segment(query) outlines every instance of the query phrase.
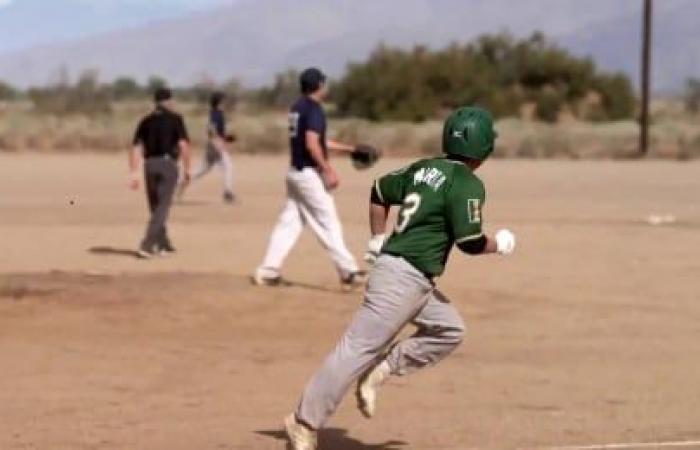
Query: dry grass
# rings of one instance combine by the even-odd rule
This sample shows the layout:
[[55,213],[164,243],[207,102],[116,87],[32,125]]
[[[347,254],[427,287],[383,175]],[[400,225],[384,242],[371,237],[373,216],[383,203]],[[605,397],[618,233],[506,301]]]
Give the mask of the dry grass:
[[[0,104],[0,151],[18,151],[29,150],[43,152],[66,151],[87,151],[112,152],[123,150],[129,146],[134,126],[139,117],[148,111],[149,105],[145,103],[124,103],[116,105],[110,115],[60,117],[35,113],[28,103]],[[614,159],[631,157],[636,153],[638,138],[638,125],[632,121],[598,124],[571,122],[552,125],[517,119],[503,119],[497,124],[500,135],[495,156],[513,158]],[[387,155],[408,156],[440,153],[441,124],[436,120],[419,124],[405,123],[374,123],[357,119],[336,119],[331,121],[331,132],[340,140],[371,143],[383,149]],[[286,150],[287,141],[285,113],[279,112],[262,112],[243,107],[231,116],[233,129],[239,137],[236,151],[249,154],[276,153]],[[652,157],[675,159],[691,159],[700,157],[700,126],[697,120],[671,108],[655,110],[655,121],[652,131]],[[194,142],[198,147],[202,145],[207,112],[200,105],[184,104],[179,106],[186,119]]]

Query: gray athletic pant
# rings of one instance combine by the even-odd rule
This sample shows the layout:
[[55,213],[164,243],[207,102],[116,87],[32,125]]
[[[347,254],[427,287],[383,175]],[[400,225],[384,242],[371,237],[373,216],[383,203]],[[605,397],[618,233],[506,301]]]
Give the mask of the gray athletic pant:
[[141,250],[151,251],[171,245],[168,237],[166,224],[178,178],[178,170],[176,161],[169,157],[154,157],[146,159],[144,165],[146,190],[151,217],[147,226],[146,233],[141,245]]
[[[298,419],[315,429],[321,428],[336,409],[345,393],[358,378],[384,358],[389,362],[392,375],[402,376],[438,362],[452,352],[462,341],[465,331],[465,327],[458,312],[424,275],[402,258],[381,254],[370,274],[364,301],[342,338],[306,387],[296,413]],[[397,343],[386,353],[386,349],[403,327],[410,322],[418,327],[417,332],[410,337]]]

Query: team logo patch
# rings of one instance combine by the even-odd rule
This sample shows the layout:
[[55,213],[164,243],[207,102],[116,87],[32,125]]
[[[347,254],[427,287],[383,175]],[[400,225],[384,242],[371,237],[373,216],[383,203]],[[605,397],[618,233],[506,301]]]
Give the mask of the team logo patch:
[[479,199],[468,199],[468,217],[470,223],[481,223],[481,203]]

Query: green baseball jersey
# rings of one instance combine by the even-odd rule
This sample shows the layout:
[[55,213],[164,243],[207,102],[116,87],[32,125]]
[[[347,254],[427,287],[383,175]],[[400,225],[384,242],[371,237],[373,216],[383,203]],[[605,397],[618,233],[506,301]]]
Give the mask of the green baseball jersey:
[[382,252],[402,257],[428,276],[440,276],[443,272],[450,252],[454,244],[482,238],[482,209],[485,199],[485,191],[482,181],[463,163],[441,157],[418,161],[407,167],[379,178],[375,182],[375,189],[382,202],[393,205],[401,205],[394,230],[383,247]]

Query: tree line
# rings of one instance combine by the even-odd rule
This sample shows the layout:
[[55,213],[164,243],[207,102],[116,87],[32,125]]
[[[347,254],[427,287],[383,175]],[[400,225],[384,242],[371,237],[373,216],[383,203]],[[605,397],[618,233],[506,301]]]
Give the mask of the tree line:
[[[594,121],[629,119],[635,116],[637,103],[632,83],[625,74],[601,71],[590,58],[577,57],[552,43],[540,32],[521,40],[505,33],[483,36],[468,44],[455,44],[434,51],[420,45],[408,50],[379,45],[365,62],[350,64],[342,77],[332,82],[331,97],[337,115],[365,118],[374,121],[397,120],[418,122],[441,116],[455,107],[466,104],[479,104],[492,110],[497,117],[528,115],[540,120],[554,122],[563,114]],[[0,81],[0,102],[28,98],[38,112],[57,114],[81,113],[85,114],[110,113],[114,102],[147,99],[159,87],[167,85],[167,79],[153,76],[143,84],[130,77],[122,77],[110,82],[101,82],[96,71],[87,71],[71,82],[64,73],[57,82],[47,86],[20,90]],[[270,85],[256,89],[243,89],[236,79],[218,84],[206,79],[189,87],[175,89],[178,97],[186,101],[205,102],[213,90],[225,91],[232,102],[239,100],[265,108],[286,108],[298,94],[298,71],[291,69],[277,75]],[[686,96],[688,110],[700,110],[700,81],[690,79]]]
[[421,121],[462,104],[479,104],[492,110],[496,116],[513,116],[521,114],[524,106],[531,105],[538,119],[554,122],[562,111],[584,119],[599,120],[613,120],[629,118],[635,114],[636,100],[632,84],[627,76],[600,71],[591,59],[577,57],[551,43],[539,32],[527,38],[518,40],[508,34],[487,35],[465,45],[454,44],[444,49],[432,51],[420,45],[409,51],[381,46],[363,63],[351,65],[339,83],[335,94],[339,111],[343,114],[361,116],[373,120],[395,119]]

